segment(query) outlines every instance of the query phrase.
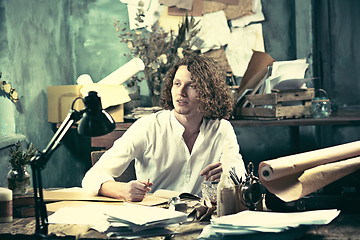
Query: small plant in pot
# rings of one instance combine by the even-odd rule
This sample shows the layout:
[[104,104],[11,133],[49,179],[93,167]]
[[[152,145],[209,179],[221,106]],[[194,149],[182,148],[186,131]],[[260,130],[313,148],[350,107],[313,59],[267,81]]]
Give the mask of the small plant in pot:
[[27,170],[27,166],[29,165],[31,159],[36,153],[38,149],[31,143],[28,148],[24,153],[21,147],[21,142],[15,143],[15,148],[10,148],[9,163],[10,161],[11,168],[7,176],[8,188],[12,190],[14,195],[20,195],[25,194],[29,191],[31,183],[30,175]]

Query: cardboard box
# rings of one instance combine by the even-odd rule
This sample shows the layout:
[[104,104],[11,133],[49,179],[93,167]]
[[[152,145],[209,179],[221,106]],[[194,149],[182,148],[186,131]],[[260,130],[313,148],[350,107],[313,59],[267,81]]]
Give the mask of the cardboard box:
[[[75,98],[79,97],[83,98],[87,93],[89,91],[97,91],[101,98],[102,103],[102,107],[111,115],[116,122],[124,122],[124,108],[123,103],[130,101],[128,93],[123,85],[110,85],[91,84],[87,85],[73,85],[51,86],[47,87],[48,101],[48,122],[59,123],[63,121],[69,112],[75,99]],[[74,104],[74,109],[78,110],[82,110],[84,107],[83,101],[79,99]]]

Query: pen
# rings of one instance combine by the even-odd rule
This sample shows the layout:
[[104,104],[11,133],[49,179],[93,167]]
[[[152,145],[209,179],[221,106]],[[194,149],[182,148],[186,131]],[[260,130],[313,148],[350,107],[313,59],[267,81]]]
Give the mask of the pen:
[[235,167],[232,167],[232,171],[234,175],[234,176],[239,184],[241,183],[241,178],[240,180],[237,174],[236,175]]
[[230,169],[229,174],[230,172],[230,177],[234,183],[235,185],[239,185],[241,183],[237,181],[239,180],[237,180],[235,175]]

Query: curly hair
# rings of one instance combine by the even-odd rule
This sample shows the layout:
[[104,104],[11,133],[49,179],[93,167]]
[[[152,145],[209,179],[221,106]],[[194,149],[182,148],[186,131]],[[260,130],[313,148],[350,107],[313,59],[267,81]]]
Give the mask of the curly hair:
[[185,65],[191,74],[191,80],[193,81],[198,101],[199,99],[198,110],[204,117],[210,119],[228,119],[232,115],[233,107],[233,100],[231,96],[225,80],[225,75],[212,59],[195,53],[189,53],[182,59],[177,62],[168,72],[164,80],[164,86],[162,90],[161,100],[161,104],[164,108],[169,110],[174,109],[174,104],[173,106],[171,91],[173,84],[173,80],[176,72],[180,66]]

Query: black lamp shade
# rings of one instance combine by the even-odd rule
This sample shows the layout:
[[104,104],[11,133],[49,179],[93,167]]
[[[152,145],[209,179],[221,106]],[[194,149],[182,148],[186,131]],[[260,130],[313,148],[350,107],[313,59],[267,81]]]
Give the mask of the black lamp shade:
[[115,122],[111,116],[106,111],[102,109],[101,100],[96,91],[90,91],[84,99],[85,107],[83,116],[80,121],[78,125],[78,134],[82,135],[94,137],[104,135],[110,132],[115,129]]

